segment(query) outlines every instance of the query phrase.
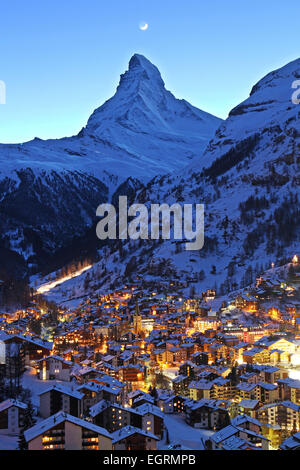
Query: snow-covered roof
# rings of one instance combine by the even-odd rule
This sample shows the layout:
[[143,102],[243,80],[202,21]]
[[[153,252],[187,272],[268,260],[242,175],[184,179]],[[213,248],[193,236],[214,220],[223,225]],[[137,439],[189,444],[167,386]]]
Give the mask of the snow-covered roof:
[[139,428],[138,428],[128,425],[118,430],[111,434],[111,435],[113,439],[113,444],[118,442],[123,439],[125,439],[130,436],[135,434],[139,434],[144,436],[148,438],[151,438],[155,440],[159,440],[159,438],[153,434],[149,432],[147,432]]
[[254,418],[244,414],[242,415],[237,416],[231,420],[232,425],[239,426],[244,423],[247,422],[254,424],[260,427],[262,426],[262,423]]
[[51,385],[37,395],[42,395],[52,390],[55,390],[67,395],[71,396],[75,398],[80,399],[84,397],[84,394],[77,391],[78,390],[73,390],[63,385],[59,384],[53,384],[55,385]]
[[51,350],[53,349],[53,343],[40,339],[42,338],[28,336],[24,334],[15,334],[17,335],[13,335],[13,337],[16,337],[24,341],[25,341],[29,342],[38,346],[46,349]]
[[38,364],[38,362],[47,361],[53,359],[60,362],[65,363],[63,364],[68,365],[72,366],[73,365],[72,361],[69,361],[60,356],[56,355],[50,355],[36,361]]
[[27,407],[27,405],[20,401],[13,399],[8,399],[0,403],[0,412],[1,412],[13,406],[15,406],[22,409],[26,409]]
[[70,422],[83,428],[88,429],[100,435],[102,435],[108,438],[112,438],[112,436],[107,430],[103,428],[93,424],[87,421],[73,416],[61,411],[49,417],[25,431],[24,435],[27,442],[42,434],[46,432],[50,429],[66,421]]
[[245,408],[250,409],[254,409],[257,405],[259,402],[258,400],[244,399],[242,399],[239,404],[239,406]]
[[154,415],[163,419],[164,418],[164,414],[161,412],[160,408],[156,406],[149,403],[145,403],[141,405],[136,407],[135,410],[137,412],[144,416],[144,415],[149,414],[150,414]]
[[219,443],[225,440],[234,435],[238,434],[239,430],[234,426],[230,425],[228,425],[217,432],[210,437],[210,439],[214,441],[215,443]]
[[240,438],[239,436],[233,435],[223,441],[222,444],[222,449],[225,450],[243,450],[249,448],[251,448],[257,450],[261,450],[249,442],[244,439]]

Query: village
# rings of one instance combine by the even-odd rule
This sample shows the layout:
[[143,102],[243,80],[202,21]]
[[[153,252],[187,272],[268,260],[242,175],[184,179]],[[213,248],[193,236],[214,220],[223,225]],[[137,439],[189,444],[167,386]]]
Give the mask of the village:
[[166,282],[138,279],[114,291],[87,297],[75,308],[63,308],[48,302],[42,294],[36,295],[27,309],[0,315],[0,441],[22,450],[78,449],[93,450],[166,450],[170,449],[235,450],[283,450],[300,447],[300,266],[298,256],[294,255],[285,270],[272,269],[257,278],[253,284],[241,290],[220,297],[213,288],[194,296],[183,295],[185,284],[177,279]]

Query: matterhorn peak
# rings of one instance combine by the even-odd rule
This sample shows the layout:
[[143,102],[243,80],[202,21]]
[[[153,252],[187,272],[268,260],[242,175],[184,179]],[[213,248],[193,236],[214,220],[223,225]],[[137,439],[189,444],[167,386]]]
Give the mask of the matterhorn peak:
[[139,88],[144,85],[159,86],[160,88],[164,88],[164,83],[162,79],[161,75],[157,67],[153,64],[144,56],[140,54],[134,54],[129,61],[129,65],[128,69],[125,73],[121,75],[119,85],[117,91],[121,89],[126,88],[124,89],[135,87]]
[[77,135],[81,139],[92,139],[93,145],[97,145],[97,152],[106,155],[110,153],[117,155],[123,165],[118,165],[118,171],[123,171],[124,162],[130,162],[131,168],[129,175],[137,176],[135,169],[139,161],[138,174],[146,174],[145,168],[149,166],[147,162],[155,160],[152,174],[160,174],[168,172],[172,169],[182,167],[182,160],[189,161],[201,153],[221,123],[220,119],[194,107],[186,101],[176,99],[174,95],[165,88],[164,82],[157,67],[141,54],[134,54],[130,59],[127,71],[121,75],[120,81],[114,96],[108,100],[93,112],[88,121],[87,126]]
[[140,54],[134,54],[131,58],[129,62],[129,71],[140,70],[144,70],[150,74],[155,74],[160,77],[161,77],[160,73],[157,67],[153,64],[144,56]]

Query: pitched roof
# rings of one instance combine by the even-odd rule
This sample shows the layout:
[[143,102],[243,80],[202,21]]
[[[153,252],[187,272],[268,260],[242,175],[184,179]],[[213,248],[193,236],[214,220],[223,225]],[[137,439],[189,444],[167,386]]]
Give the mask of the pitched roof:
[[143,435],[143,436],[154,439],[158,441],[159,439],[158,437],[151,433],[145,431],[139,428],[138,428],[128,425],[116,431],[111,435],[113,439],[113,444],[132,435],[137,434]]
[[75,398],[80,399],[84,397],[84,394],[75,390],[70,389],[63,385],[59,384],[53,384],[55,385],[51,385],[47,388],[38,394],[38,395],[42,395],[52,390],[55,390],[67,395],[71,396]]
[[13,399],[8,399],[0,403],[0,412],[1,412],[13,406],[15,406],[22,409],[26,409],[27,407],[28,406],[24,403],[20,401]]
[[61,411],[57,413],[49,417],[25,431],[24,435],[27,442],[42,434],[46,432],[50,429],[65,421],[67,421],[77,425],[95,432],[108,438],[112,439],[112,435],[105,429],[91,423],[87,421],[73,416]]

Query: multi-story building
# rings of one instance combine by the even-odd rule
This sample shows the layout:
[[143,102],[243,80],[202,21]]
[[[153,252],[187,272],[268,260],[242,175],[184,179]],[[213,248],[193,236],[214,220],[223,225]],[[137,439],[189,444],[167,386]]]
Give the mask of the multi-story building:
[[131,426],[126,426],[112,434],[113,440],[113,444],[114,450],[132,450],[130,451],[139,450],[156,450],[157,446],[156,444],[159,439],[151,433],[135,427]]
[[57,414],[53,415],[37,424],[29,429],[24,433],[28,446],[29,450],[112,450],[112,436],[104,429],[89,422],[65,413],[61,411]]
[[279,425],[283,429],[292,432],[296,432],[300,430],[300,406],[290,401],[284,401],[265,405],[259,409],[257,413],[258,418],[262,423],[266,424],[275,425]]
[[40,398],[40,413],[43,418],[46,418],[62,410],[63,411],[76,417],[81,417],[83,414],[83,402],[84,394],[76,390],[69,388],[57,384],[49,387],[39,394]]
[[12,399],[8,399],[0,403],[0,434],[18,435],[22,427],[23,423],[25,410],[27,409],[27,405],[17,400]]
[[63,358],[59,356],[53,355],[44,358],[36,362],[36,367],[37,377],[41,380],[50,380],[54,379],[64,381],[70,381],[71,377],[71,372],[73,365],[72,361],[68,361]]

